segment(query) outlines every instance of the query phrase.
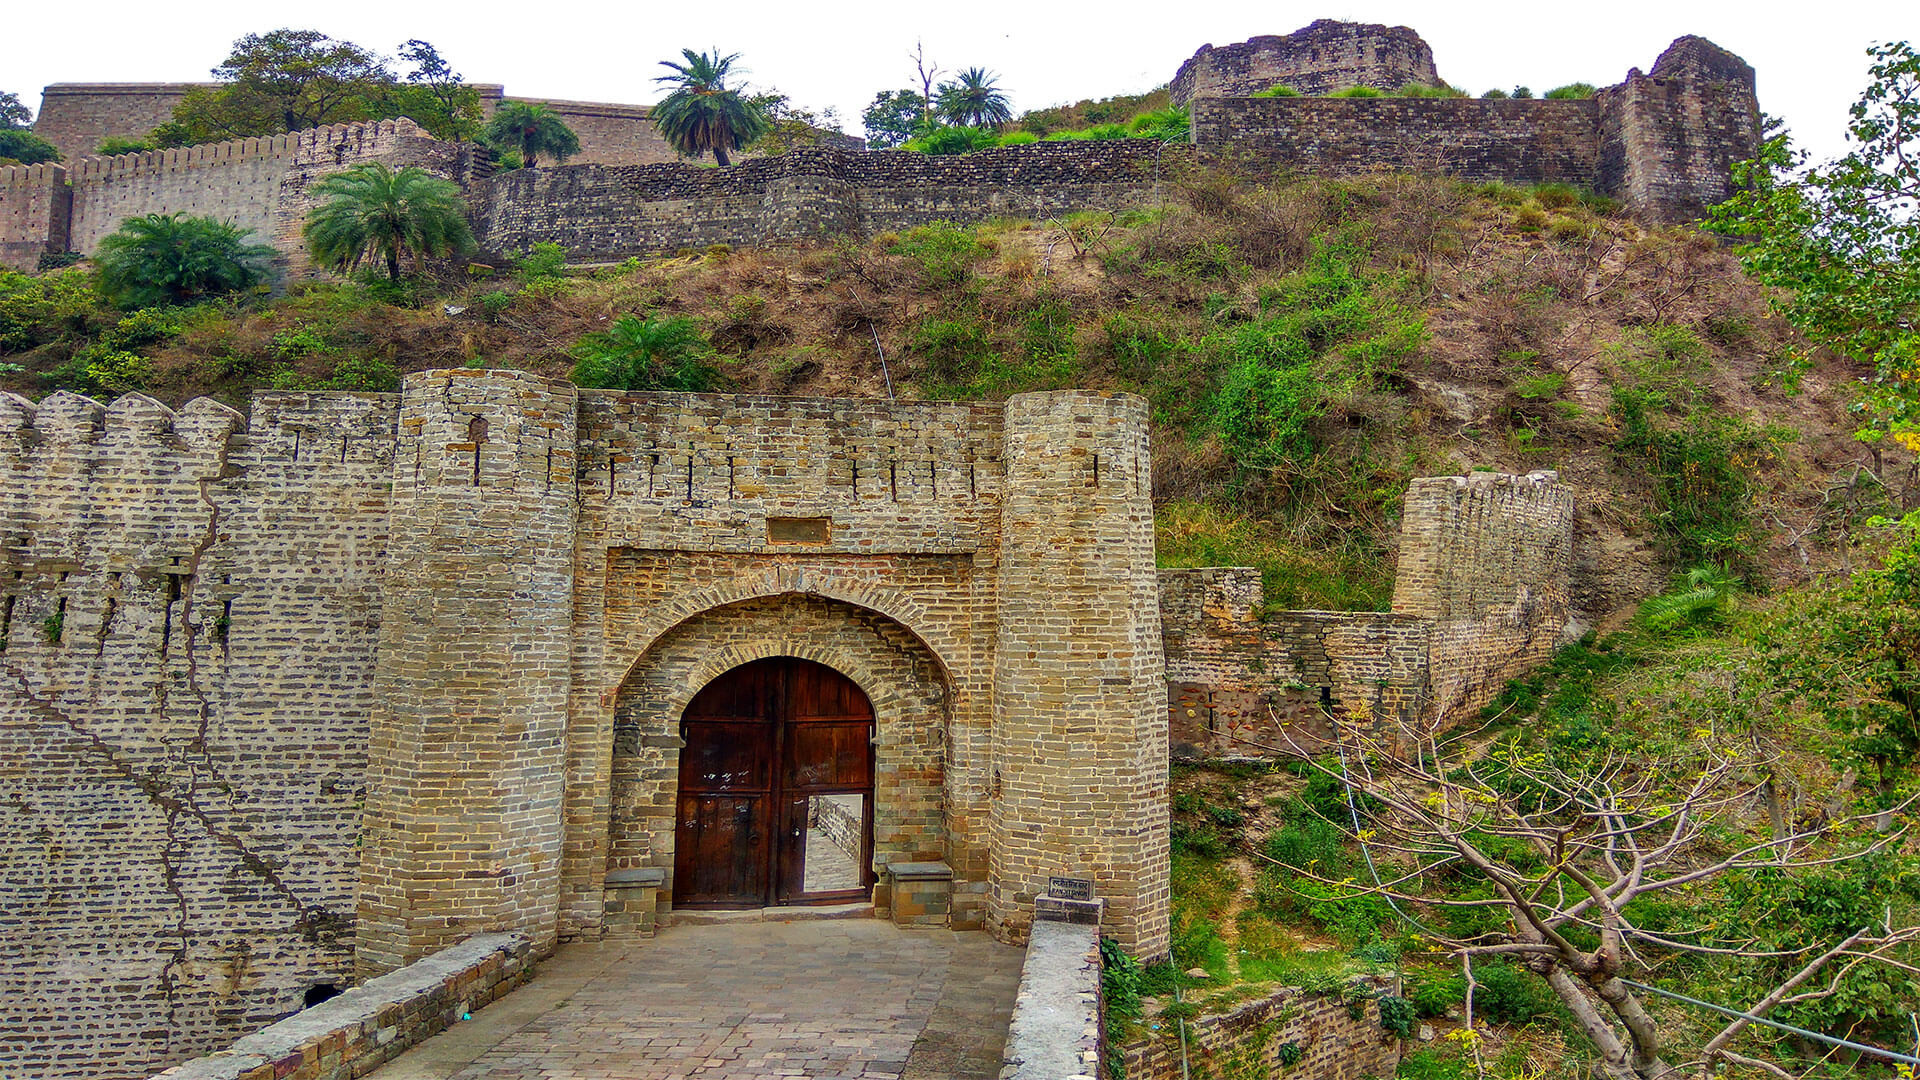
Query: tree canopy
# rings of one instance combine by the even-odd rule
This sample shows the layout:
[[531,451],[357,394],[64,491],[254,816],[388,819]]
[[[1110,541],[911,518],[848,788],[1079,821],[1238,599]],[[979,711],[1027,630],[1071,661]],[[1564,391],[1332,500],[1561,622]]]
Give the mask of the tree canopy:
[[339,271],[350,271],[369,257],[383,261],[390,280],[399,280],[401,254],[430,257],[456,254],[470,248],[473,241],[458,186],[412,165],[396,171],[383,163],[373,161],[325,178],[310,190],[330,199],[310,214],[302,233],[316,262]]
[[523,164],[532,168],[540,155],[546,155],[559,164],[580,151],[580,144],[576,135],[560,116],[545,106],[537,103],[509,101],[498,106],[486,129],[486,140],[496,151],[505,152],[511,150],[519,155]]
[[166,147],[242,137],[267,136],[325,125],[409,116],[438,138],[470,138],[479,130],[479,96],[429,43],[413,38],[401,47],[401,58],[415,65],[404,80],[396,76],[385,57],[358,44],[334,39],[314,30],[282,29],[240,37],[224,62],[211,70],[221,86],[191,90],[181,101],[170,120],[154,130],[153,141]]
[[1920,56],[1907,41],[1870,47],[1870,83],[1850,111],[1848,138],[1853,149],[1836,161],[1808,168],[1805,154],[1794,150],[1788,133],[1775,132],[1756,158],[1735,168],[1742,191],[1710,213],[1708,228],[1740,239],[1736,248],[1750,276],[1777,289],[1776,309],[1815,343],[1871,366],[1873,374],[1866,398],[1867,423],[1860,437],[1871,442],[1889,437],[1911,449],[1920,450]]
[[251,231],[207,217],[192,217],[183,213],[151,214],[126,220],[116,232],[101,241],[93,258],[100,271],[101,292],[119,306],[128,309],[165,305],[182,305],[247,288],[264,279],[273,250],[268,246],[246,242]]
[[730,153],[739,150],[766,132],[770,122],[763,112],[726,83],[740,54],[698,53],[690,49],[681,50],[686,63],[660,62],[673,72],[655,80],[675,87],[652,111],[652,118],[666,140],[680,153],[695,157],[710,151],[720,166],[731,165]]
[[942,84],[937,90],[935,112],[948,123],[973,127],[994,127],[1011,121],[1012,113],[1005,93],[998,87],[995,74],[981,67],[973,67],[961,71],[955,80]]
[[0,92],[0,130],[16,130],[28,127],[32,119],[32,112],[21,101],[18,95],[11,92]]
[[878,92],[873,101],[861,115],[868,146],[874,149],[886,149],[896,147],[917,135],[923,124],[928,102],[919,93],[911,89]]

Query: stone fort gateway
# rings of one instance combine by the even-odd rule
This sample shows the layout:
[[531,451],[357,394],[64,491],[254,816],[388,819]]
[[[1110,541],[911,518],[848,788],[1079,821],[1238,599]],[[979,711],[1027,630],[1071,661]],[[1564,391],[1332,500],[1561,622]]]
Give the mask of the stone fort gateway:
[[[528,963],[572,940],[642,938],[689,911],[848,903],[904,926],[948,926],[1024,941],[1039,918],[1086,919],[1142,957],[1167,952],[1169,755],[1238,756],[1341,723],[1448,723],[1551,654],[1567,631],[1575,506],[1552,473],[1417,479],[1406,496],[1392,611],[1257,614],[1260,576],[1246,569],[1155,570],[1147,407],[1131,396],[1077,390],[1022,394],[996,404],[602,392],[504,370],[410,374],[397,394],[260,391],[245,415],[204,398],[174,409],[136,393],[107,404],[73,394],[0,400],[0,799],[8,917],[0,943],[0,1076],[132,1078],[220,1049],[339,987],[402,971],[486,934],[514,934]],[[1015,147],[947,159],[829,147],[732,166],[594,163],[490,175],[483,152],[430,140],[404,119],[154,154],[0,171],[0,252],[15,265],[91,247],[126,215],[180,209],[234,218],[272,238],[298,271],[297,227],[313,180],[361,160],[422,164],[464,183],[482,241],[503,252],[554,239],[579,259],[858,233],[924,221],[1142,205],[1172,162],[1241,160],[1272,169],[1405,167],[1411,147],[1463,176],[1597,185],[1660,221],[1717,199],[1755,135],[1752,70],[1701,39],[1681,39],[1652,70],[1580,102],[1245,96],[1282,80],[1310,90],[1429,76],[1432,56],[1385,28],[1317,23],[1299,35],[1202,50],[1173,83],[1193,111],[1193,144],[1073,143]],[[496,956],[468,975],[506,980]]]

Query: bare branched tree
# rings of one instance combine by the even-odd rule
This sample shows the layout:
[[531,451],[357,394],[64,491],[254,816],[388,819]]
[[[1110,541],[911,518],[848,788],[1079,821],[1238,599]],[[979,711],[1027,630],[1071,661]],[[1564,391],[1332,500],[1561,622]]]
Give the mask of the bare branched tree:
[[934,84],[942,69],[934,62],[924,57],[924,46],[922,41],[917,38],[915,50],[910,56],[915,60],[917,73],[922,85],[922,125],[931,124]]
[[[1839,995],[1846,977],[1868,964],[1885,964],[1912,973],[1920,926],[1864,925],[1843,940],[1798,951],[1769,951],[1752,928],[1713,922],[1682,930],[1645,926],[1633,901],[1693,887],[1744,869],[1791,873],[1845,862],[1901,845],[1905,830],[1874,831],[1883,813],[1829,819],[1815,828],[1777,830],[1750,819],[1776,764],[1760,757],[1753,742],[1698,732],[1682,754],[1663,761],[1621,751],[1599,751],[1575,763],[1507,743],[1475,749],[1471,734],[1445,740],[1406,729],[1376,740],[1349,731],[1341,731],[1341,764],[1316,762],[1314,767],[1346,785],[1350,820],[1333,821],[1366,855],[1366,876],[1335,880],[1313,866],[1278,865],[1341,898],[1384,897],[1438,949],[1462,963],[1471,989],[1473,960],[1492,956],[1514,959],[1545,980],[1598,1051],[1600,1074],[1611,1080],[1702,1080],[1731,1065],[1789,1078],[1785,1067],[1737,1052],[1735,1041],[1754,1021],[1736,1017],[1686,1061],[1675,1061],[1633,980],[1675,954],[1769,957],[1793,972],[1741,1011],[1753,1017]],[[1438,908],[1494,909],[1507,920],[1503,929],[1465,937],[1434,929],[1420,918]],[[1425,886],[1436,874],[1473,876],[1490,884],[1493,896],[1479,899],[1445,896]],[[1313,762],[1307,747],[1293,750]]]

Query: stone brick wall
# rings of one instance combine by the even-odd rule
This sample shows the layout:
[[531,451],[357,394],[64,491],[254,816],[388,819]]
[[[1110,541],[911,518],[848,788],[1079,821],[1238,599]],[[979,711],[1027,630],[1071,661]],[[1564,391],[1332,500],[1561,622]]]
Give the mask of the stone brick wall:
[[520,935],[477,935],[397,971],[381,976],[241,1039],[228,1048],[162,1072],[153,1080],[349,1080],[363,1075],[524,984],[532,974],[532,945]]
[[[1392,1077],[1397,1070],[1400,1056],[1399,1041],[1380,1026],[1377,1003],[1368,1001],[1356,1011],[1336,995],[1315,995],[1284,987],[1219,1014],[1199,1017],[1187,1023],[1187,1069],[1183,1072],[1181,1045],[1176,1025],[1162,1022],[1159,1029],[1121,1047],[1127,1080],[1174,1080],[1183,1076],[1283,1076],[1300,1080],[1362,1080],[1369,1077]],[[1282,1063],[1281,1047],[1295,1046],[1300,1056],[1291,1064]]]
[[1332,736],[1329,718],[1380,732],[1451,723],[1490,701],[1508,680],[1547,659],[1564,638],[1568,621],[1574,500],[1550,471],[1522,476],[1492,474],[1416,479],[1408,489],[1403,515],[1393,612],[1257,612],[1261,601],[1259,572],[1248,567],[1160,570],[1159,583],[1172,751],[1181,756],[1208,758],[1313,754]]
[[57,164],[38,164],[30,166],[0,167],[0,267],[30,272],[37,268],[41,254],[65,250],[65,239],[70,233],[72,193],[67,180],[67,168]]
[[55,145],[66,162],[96,155],[101,142],[107,138],[142,139],[156,127],[170,119],[176,106],[190,90],[217,85],[213,83],[182,82],[178,83],[56,83],[45,87],[32,130]]
[[1192,105],[1192,132],[1203,161],[1261,171],[1281,170],[1333,175],[1407,170],[1443,173],[1472,181],[1559,182],[1593,186],[1598,173],[1601,150],[1598,104],[1594,101],[1391,98],[1243,98],[1203,98]]
[[346,983],[351,972],[356,867],[394,416],[390,397],[264,392],[254,398],[251,420],[202,398],[175,412],[136,394],[105,407],[73,394],[0,401],[0,828],[0,870],[8,916],[0,948],[0,1072],[29,1076],[141,1077],[294,1011],[311,986]]
[[1170,83],[1173,103],[1182,106],[1203,98],[1242,97],[1282,84],[1307,95],[1324,95],[1358,85],[1393,91],[1407,85],[1441,85],[1430,47],[1412,28],[1322,19],[1286,36],[1265,35],[1227,46],[1205,45],[1180,67]]
[[990,906],[992,922],[1018,931],[1031,918],[1033,898],[1045,892],[1050,875],[1091,879],[1106,908],[1110,933],[1126,948],[1143,958],[1164,955],[1168,939],[1167,728],[1159,718],[1165,673],[1155,575],[1150,453],[1145,400],[1129,395],[1059,392],[1013,396],[1006,404],[1006,473],[998,580],[991,796],[989,800]]
[[489,248],[502,252],[523,252],[538,242],[558,242],[580,260],[608,260],[720,243],[747,245],[904,229],[934,220],[978,221],[999,216],[1035,217],[1078,210],[1148,205],[1170,176],[1192,159],[1190,151],[1146,139],[1038,144],[943,157],[896,151],[863,152],[811,147],[718,170],[682,163],[618,168],[586,165],[515,171],[494,175],[475,195],[476,230]]
[[674,162],[682,159],[666,141],[650,118],[651,107],[645,106],[514,96],[504,100],[543,105],[556,113],[575,133],[581,144],[580,153],[567,159],[570,165],[630,165]]
[[412,374],[403,383],[374,684],[357,925],[357,968],[364,977],[389,971],[478,931],[523,931],[543,954],[556,944],[562,843],[566,740],[575,526],[576,390],[570,385],[511,372],[460,369]]

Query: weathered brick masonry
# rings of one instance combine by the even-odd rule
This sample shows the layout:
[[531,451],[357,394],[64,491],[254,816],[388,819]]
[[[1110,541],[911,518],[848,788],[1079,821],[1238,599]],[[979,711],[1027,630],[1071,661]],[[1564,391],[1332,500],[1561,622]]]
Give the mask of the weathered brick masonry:
[[1337,994],[1309,994],[1296,989],[1282,988],[1218,1014],[1199,1017],[1187,1023],[1185,1053],[1175,1024],[1166,1021],[1120,1048],[1128,1080],[1173,1080],[1184,1076],[1255,1077],[1301,1077],[1310,1080],[1363,1080],[1393,1076],[1399,1066],[1400,1041],[1380,1026],[1377,1002],[1349,1005]]

